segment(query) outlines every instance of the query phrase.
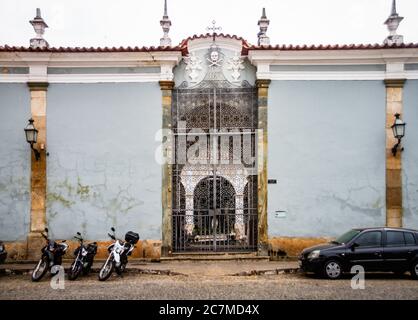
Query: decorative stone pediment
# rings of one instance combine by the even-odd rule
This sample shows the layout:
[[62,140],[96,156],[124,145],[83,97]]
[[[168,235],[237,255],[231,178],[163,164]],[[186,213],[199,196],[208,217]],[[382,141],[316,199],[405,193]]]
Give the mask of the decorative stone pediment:
[[243,41],[238,39],[228,37],[216,36],[214,42],[213,36],[209,35],[206,37],[187,40],[187,48],[188,54],[184,56],[182,61],[176,68],[174,72],[175,76],[175,82],[177,87],[181,86],[191,88],[198,86],[202,81],[220,81],[227,82],[233,86],[239,87],[245,84],[254,85],[256,79],[255,75],[256,71],[248,60],[246,56],[242,56],[243,46]]

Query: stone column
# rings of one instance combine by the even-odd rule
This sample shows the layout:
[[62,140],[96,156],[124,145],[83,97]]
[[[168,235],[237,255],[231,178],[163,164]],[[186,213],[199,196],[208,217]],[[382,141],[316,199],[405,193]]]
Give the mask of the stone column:
[[397,142],[393,135],[392,126],[394,122],[396,113],[403,114],[403,89],[406,79],[385,79],[386,91],[386,225],[390,227],[402,227],[403,208],[402,201],[402,153],[400,149],[395,158],[392,153],[392,148]]
[[258,255],[268,255],[268,235],[267,212],[268,188],[267,162],[268,154],[268,90],[271,81],[259,79],[256,83],[258,90],[258,117],[259,121],[258,126],[258,199]]
[[40,250],[44,244],[44,240],[41,236],[41,232],[43,232],[46,226],[46,151],[46,103],[48,83],[44,82],[28,82],[31,95],[31,114],[34,121],[34,124],[38,131],[38,136],[37,143],[34,147],[40,152],[40,159],[36,161],[33,151],[31,151],[31,204],[30,231],[28,235],[27,250],[27,260],[33,260],[39,258]]
[[[168,256],[172,254],[172,239],[173,235],[172,230],[172,164],[171,160],[163,164],[162,173],[162,215],[163,213],[162,222],[162,243],[161,256]],[[162,92],[162,105],[163,111],[162,128],[165,130],[171,130],[172,128],[171,110],[172,102],[172,91],[174,87],[174,81],[160,81],[160,85]],[[163,158],[169,160],[172,156],[172,146],[171,141],[167,141],[167,145],[171,146],[164,150]]]
[[244,198],[243,191],[240,192],[242,193],[236,193],[235,198],[235,223],[234,230],[236,235],[236,239],[241,240],[239,241],[247,240],[246,231],[244,220]]

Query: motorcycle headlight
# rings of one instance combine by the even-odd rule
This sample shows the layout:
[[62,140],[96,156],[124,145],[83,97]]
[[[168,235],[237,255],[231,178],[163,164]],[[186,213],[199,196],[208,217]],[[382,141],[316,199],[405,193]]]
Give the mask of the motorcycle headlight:
[[2,245],[0,245],[0,252],[4,251],[4,246]]
[[308,259],[311,260],[319,258],[320,254],[320,250],[316,250],[312,251],[308,256]]

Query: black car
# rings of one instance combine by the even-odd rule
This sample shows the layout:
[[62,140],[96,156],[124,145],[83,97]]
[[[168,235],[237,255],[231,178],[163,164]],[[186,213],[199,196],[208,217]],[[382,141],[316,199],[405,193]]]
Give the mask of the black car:
[[388,228],[372,228],[354,229],[349,231],[340,237],[330,243],[305,249],[299,257],[301,269],[305,272],[312,272],[330,279],[337,279],[341,277],[344,272],[350,272],[352,266],[359,265],[363,267],[366,271],[387,271],[394,272],[400,275],[409,271],[414,279],[418,279],[418,231],[414,230],[397,228]]

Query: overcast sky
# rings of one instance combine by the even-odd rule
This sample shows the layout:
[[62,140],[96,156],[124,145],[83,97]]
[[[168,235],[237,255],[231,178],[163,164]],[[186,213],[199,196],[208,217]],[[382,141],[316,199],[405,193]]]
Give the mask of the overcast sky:
[[[214,18],[222,28],[222,32],[241,36],[254,44],[258,30],[257,22],[261,15],[262,7],[266,7],[267,15],[271,22],[268,32],[272,44],[328,44],[381,43],[387,35],[387,30],[383,23],[389,14],[392,0],[168,0],[169,14],[173,24],[170,35],[175,45],[183,39],[194,34],[207,33],[206,28]],[[28,46],[30,38],[34,36],[32,26],[27,22],[35,16],[36,7],[41,7],[42,15],[49,26],[44,36],[51,46],[145,46],[158,45],[162,32],[159,22],[163,12],[163,0],[0,0],[0,45],[21,45]],[[399,29],[399,33],[405,36],[405,42],[418,42],[418,0],[398,0],[398,13],[405,17]]]

